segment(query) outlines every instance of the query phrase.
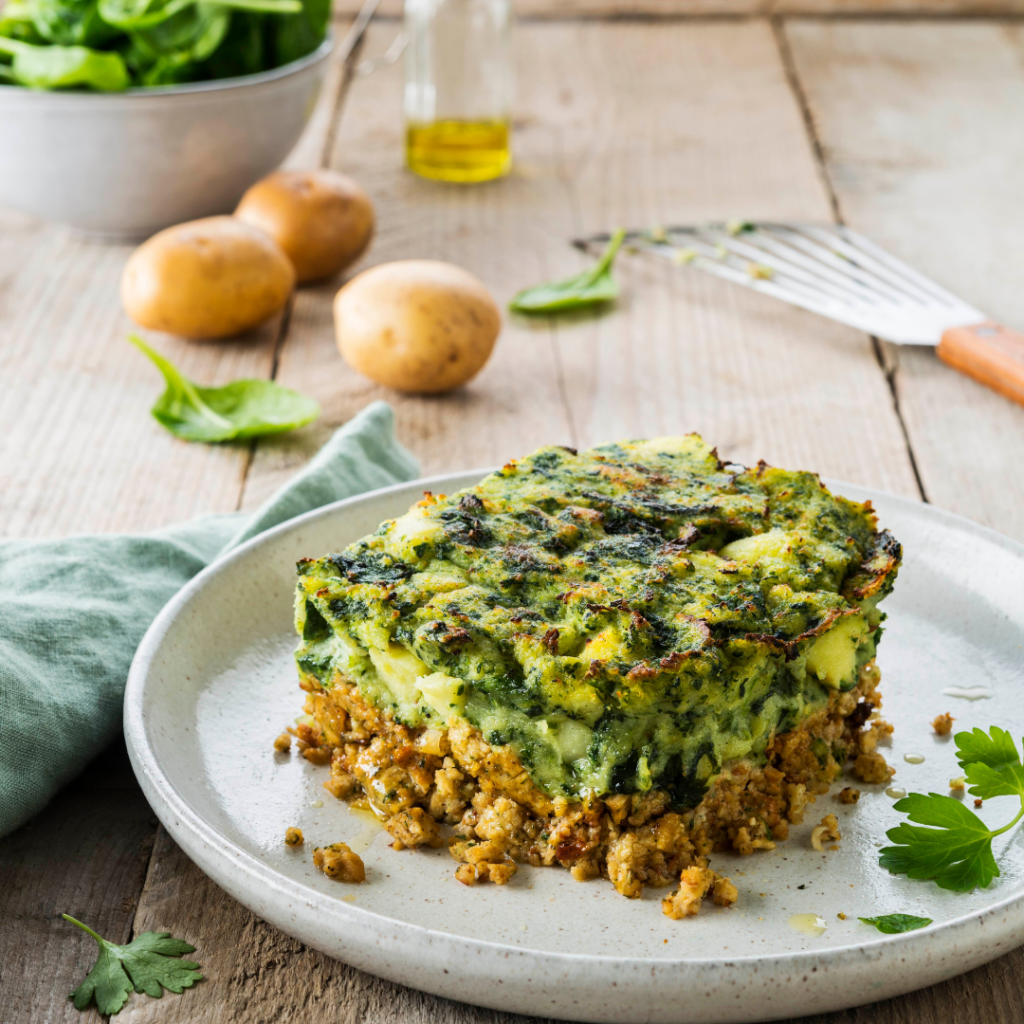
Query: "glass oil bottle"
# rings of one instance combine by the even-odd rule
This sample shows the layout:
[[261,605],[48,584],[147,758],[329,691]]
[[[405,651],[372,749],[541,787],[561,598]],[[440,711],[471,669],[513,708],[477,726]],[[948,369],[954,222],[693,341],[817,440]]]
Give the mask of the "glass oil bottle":
[[404,104],[407,166],[422,177],[453,182],[481,182],[504,176],[511,166],[510,119],[513,85],[511,0],[405,0],[406,51]]

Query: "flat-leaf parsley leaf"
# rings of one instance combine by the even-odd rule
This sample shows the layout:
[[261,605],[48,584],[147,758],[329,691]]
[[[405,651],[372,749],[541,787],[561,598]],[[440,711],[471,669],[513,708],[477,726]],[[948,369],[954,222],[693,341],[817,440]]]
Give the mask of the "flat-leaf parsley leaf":
[[195,947],[166,933],[144,932],[127,945],[117,945],[106,940],[90,928],[67,914],[62,914],[64,919],[84,930],[96,940],[100,950],[97,960],[86,978],[70,996],[76,1009],[84,1011],[94,999],[100,1014],[111,1015],[120,1011],[132,990],[160,999],[164,988],[175,993],[180,993],[202,978],[198,963],[180,959],[183,954],[193,952]]
[[625,236],[624,230],[619,229],[613,236],[597,264],[583,273],[566,279],[530,287],[516,294],[511,301],[510,308],[513,312],[532,314],[554,313],[584,308],[614,300],[619,294],[618,286],[611,274],[612,264]]
[[859,917],[861,922],[874,926],[881,932],[888,934],[897,934],[922,928],[932,923],[932,919],[899,913],[872,917]]
[[992,727],[987,734],[980,729],[956,734],[957,757],[972,795],[983,799],[999,796],[1018,796],[1022,806],[1012,821],[998,829],[991,829],[974,813],[953,797],[933,793],[926,795],[913,793],[895,803],[894,809],[907,814],[916,825],[902,823],[886,833],[895,845],[881,849],[879,863],[888,870],[917,879],[932,879],[942,888],[959,891],[986,886],[1000,873],[992,851],[992,842],[995,837],[1010,830],[1024,817],[1024,766],[1011,735],[998,727]]
[[218,387],[204,387],[191,382],[168,360],[135,335],[129,335],[129,341],[152,360],[165,379],[166,389],[151,409],[152,416],[172,434],[184,440],[211,443],[287,432],[312,422],[320,413],[319,405],[312,399],[267,379],[243,379]]

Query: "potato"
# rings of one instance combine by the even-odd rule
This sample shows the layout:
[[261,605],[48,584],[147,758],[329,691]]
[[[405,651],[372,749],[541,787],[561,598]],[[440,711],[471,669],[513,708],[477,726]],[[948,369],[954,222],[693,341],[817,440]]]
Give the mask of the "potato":
[[128,315],[142,327],[200,339],[228,337],[250,330],[283,308],[294,286],[295,272],[286,255],[271,238],[255,228],[228,216],[217,216],[180,224],[159,232],[136,249],[125,266],[121,282],[121,300]]
[[333,304],[338,349],[351,366],[377,382],[404,392],[437,393],[452,390],[475,376],[488,360],[501,326],[500,312],[488,291],[476,277],[456,266],[439,261],[409,260],[378,265],[356,276],[339,291]]
[[293,262],[299,283],[332,277],[356,261],[367,248],[374,229],[374,210],[369,197],[347,176],[328,170],[278,171],[259,181],[244,194],[235,213],[236,217],[263,231],[275,240]]

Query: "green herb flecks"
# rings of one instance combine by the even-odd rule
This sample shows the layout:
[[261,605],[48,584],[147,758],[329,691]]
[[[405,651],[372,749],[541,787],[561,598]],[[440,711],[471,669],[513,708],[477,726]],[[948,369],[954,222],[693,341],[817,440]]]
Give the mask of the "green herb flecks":
[[132,990],[160,999],[165,989],[178,994],[204,977],[198,972],[199,964],[179,958],[184,954],[193,952],[195,947],[183,940],[172,938],[169,933],[144,932],[127,945],[117,945],[106,940],[90,928],[67,914],[61,914],[64,919],[85,931],[94,938],[99,946],[99,955],[87,977],[70,996],[79,1011],[85,1010],[94,999],[98,1012],[105,1015],[116,1014],[121,1010]]
[[539,285],[521,291],[511,300],[510,309],[514,312],[529,314],[540,314],[555,313],[586,308],[612,301],[619,295],[618,286],[611,274],[612,265],[625,236],[624,230],[619,229],[613,236],[597,264],[583,273],[566,279]]
[[264,378],[238,380],[221,387],[203,387],[190,381],[171,363],[134,334],[128,339],[153,361],[164,377],[167,387],[150,412],[170,433],[184,440],[211,443],[287,432],[310,423],[319,415],[320,409],[316,401]]
[[897,934],[922,928],[932,923],[932,919],[899,913],[872,917],[863,917],[857,918],[863,923],[874,926],[881,932],[888,934]]
[[932,879],[942,888],[957,891],[967,891],[975,887],[985,887],[1000,874],[992,849],[993,839],[1013,828],[1024,816],[1024,765],[1010,733],[995,726],[987,733],[977,728],[956,734],[957,756],[971,795],[983,799],[1001,796],[1017,796],[1022,807],[1009,823],[998,829],[989,829],[980,818],[955,798],[939,794],[911,794],[895,803],[893,808],[906,814],[916,825],[902,823],[886,833],[895,845],[881,849],[879,864],[895,873],[904,873],[914,879]]
[[119,91],[131,86],[158,86],[252,74],[287,64],[315,50],[325,37],[330,10],[329,0],[9,0],[0,17],[0,79],[37,89],[85,88],[100,91]]

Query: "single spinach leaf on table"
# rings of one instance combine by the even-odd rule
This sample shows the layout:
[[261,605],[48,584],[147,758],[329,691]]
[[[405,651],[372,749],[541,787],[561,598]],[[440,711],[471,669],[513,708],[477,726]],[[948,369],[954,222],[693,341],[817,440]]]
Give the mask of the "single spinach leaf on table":
[[128,340],[153,361],[164,377],[167,387],[150,412],[171,433],[184,440],[211,443],[287,432],[312,422],[319,415],[320,409],[316,401],[266,379],[245,379],[235,381],[221,387],[202,387],[185,378],[176,367],[134,334]]
[[510,304],[510,309],[514,312],[529,314],[553,313],[584,308],[614,300],[619,294],[618,286],[611,274],[612,265],[626,233],[620,229],[613,236],[597,264],[583,273],[569,278],[528,288],[515,295]]
[[38,89],[58,89],[86,86],[99,91],[122,91],[129,83],[128,71],[120,54],[112,51],[106,52],[80,46],[34,45],[0,36],[0,53],[12,57],[9,73],[17,84]]
[[932,919],[899,913],[872,917],[863,917],[857,918],[862,922],[873,926],[885,934],[897,934],[922,928],[932,923]]

